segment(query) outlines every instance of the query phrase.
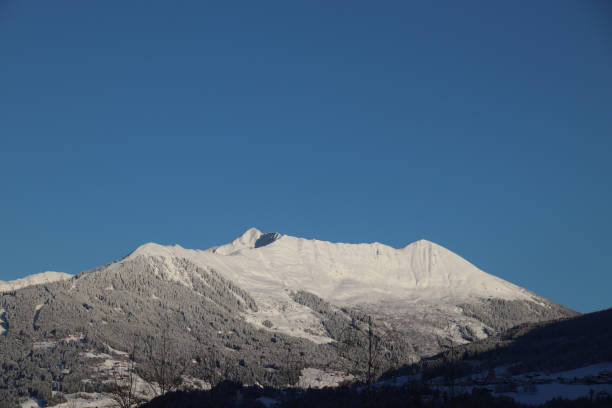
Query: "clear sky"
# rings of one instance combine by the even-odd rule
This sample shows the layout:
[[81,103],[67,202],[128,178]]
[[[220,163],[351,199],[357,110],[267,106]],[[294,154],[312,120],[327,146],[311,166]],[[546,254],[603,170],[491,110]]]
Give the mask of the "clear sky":
[[382,242],[398,248],[423,237],[453,250],[482,269],[584,313],[612,306],[612,3],[608,1],[348,1],[344,2],[284,1],[209,2],[205,1],[5,1],[0,1],[0,280],[9,280],[50,269],[74,273],[110,262],[148,241],[201,249],[228,242],[250,227],[310,238],[348,242]]

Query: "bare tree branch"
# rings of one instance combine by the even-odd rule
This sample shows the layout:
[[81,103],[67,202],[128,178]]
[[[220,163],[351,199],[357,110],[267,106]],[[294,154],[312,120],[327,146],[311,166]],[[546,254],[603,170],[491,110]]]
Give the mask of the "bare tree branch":
[[178,350],[175,349],[168,336],[170,325],[168,320],[161,330],[160,335],[156,338],[149,336],[144,341],[145,354],[143,363],[139,368],[140,375],[147,383],[152,394],[156,396],[163,395],[180,387],[183,381],[183,376],[186,371],[188,363],[186,356]]
[[137,394],[137,383],[138,377],[136,373],[136,337],[135,337],[126,367],[122,370],[120,365],[116,365],[111,371],[110,396],[114,402],[113,406],[117,408],[132,408],[138,406],[146,400]]

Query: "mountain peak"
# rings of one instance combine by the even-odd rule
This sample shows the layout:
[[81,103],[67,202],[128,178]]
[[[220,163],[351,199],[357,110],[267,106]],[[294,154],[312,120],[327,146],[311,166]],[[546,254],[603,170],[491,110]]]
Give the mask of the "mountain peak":
[[409,245],[426,246],[441,246],[433,242],[426,239],[419,239],[409,244]]
[[255,248],[257,242],[262,236],[266,235],[256,228],[250,228],[232,242],[228,244],[212,248],[212,252],[224,255],[226,255],[241,249]]
[[421,250],[422,249],[434,247],[439,246],[439,245],[431,241],[424,239],[418,239],[420,240],[413,241],[406,245],[402,248],[399,250],[417,249]]
[[[144,244],[140,246],[127,256],[129,257],[133,257],[141,255],[148,256],[172,256],[172,246],[166,246],[151,242]],[[175,248],[183,248],[178,245],[174,245]]]
[[254,243],[262,234],[263,236],[263,232],[254,227],[251,227],[235,240],[234,242],[238,241],[246,243]]
[[423,238],[421,239],[420,239],[414,242],[416,243],[429,244],[433,243],[433,242]]

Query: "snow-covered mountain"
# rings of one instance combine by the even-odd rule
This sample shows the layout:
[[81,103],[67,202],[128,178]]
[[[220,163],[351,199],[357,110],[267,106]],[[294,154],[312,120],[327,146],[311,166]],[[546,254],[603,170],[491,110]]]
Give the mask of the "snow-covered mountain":
[[[136,339],[158,340],[163,333],[170,333],[173,347],[194,357],[189,361],[205,362],[212,349],[217,357],[214,367],[190,367],[192,377],[213,370],[216,378],[230,378],[245,384],[287,385],[288,357],[300,359],[303,369],[326,370],[362,376],[370,324],[381,348],[379,371],[402,366],[438,352],[445,342],[466,343],[485,338],[520,323],[543,321],[571,316],[577,313],[511,283],[484,272],[452,252],[432,242],[421,240],[398,249],[378,243],[366,244],[333,243],[259,231],[252,228],[230,243],[204,250],[196,250],[150,243],[141,246],[127,256],[109,264],[76,275],[50,274],[24,279],[21,289],[11,281],[10,290],[0,294],[0,354],[24,369],[23,375],[34,382],[42,366],[54,378],[64,378],[65,371],[56,372],[58,351],[71,356],[65,363],[71,365],[70,380],[77,384],[95,374],[96,361],[74,368],[82,353],[92,355],[112,350],[129,351]],[[0,382],[11,383],[22,391],[23,381],[8,367],[0,371]],[[26,359],[36,349],[37,364]]]
[[34,274],[18,279],[10,281],[0,281],[0,293],[20,289],[29,286],[55,282],[72,278],[74,276],[67,273],[51,271],[45,271],[45,272]]
[[432,345],[433,336],[453,337],[460,342],[486,337],[497,329],[494,324],[480,320],[477,313],[489,313],[481,308],[493,299],[507,307],[521,308],[509,323],[500,322],[503,327],[527,321],[541,320],[557,313],[556,305],[527,290],[482,271],[458,255],[439,245],[425,240],[420,240],[398,249],[380,243],[364,244],[348,244],[306,239],[275,233],[264,233],[252,227],[231,243],[206,250],[190,250],[177,245],[166,246],[150,243],[143,245],[130,254],[127,259],[154,258],[166,266],[159,271],[166,278],[189,286],[190,276],[172,264],[171,259],[185,259],[204,269],[213,270],[247,291],[257,301],[258,311],[249,313],[245,317],[250,323],[261,326],[266,321],[272,322],[277,330],[289,335],[302,337],[317,342],[331,341],[321,326],[319,317],[313,310],[293,300],[292,292],[307,291],[338,307],[351,306],[378,317],[384,317],[397,323],[398,329],[408,323],[411,331],[417,330],[423,338],[418,348],[423,355],[437,350]]

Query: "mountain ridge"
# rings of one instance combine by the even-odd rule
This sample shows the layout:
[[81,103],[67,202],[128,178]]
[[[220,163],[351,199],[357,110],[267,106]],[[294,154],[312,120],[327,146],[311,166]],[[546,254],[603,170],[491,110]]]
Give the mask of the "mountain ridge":
[[[216,263],[220,256],[243,256],[248,264],[257,259],[265,264],[266,258],[277,266],[281,265],[284,257],[299,257],[301,262],[340,259],[336,262],[329,262],[321,267],[333,269],[334,264],[344,264],[345,268],[351,267],[356,270],[363,269],[356,263],[348,261],[347,257],[359,258],[360,262],[367,262],[370,269],[382,268],[393,271],[388,275],[394,275],[402,284],[402,289],[410,289],[410,284],[405,281],[410,280],[414,289],[426,289],[446,285],[457,296],[461,296],[460,289],[467,295],[471,292],[485,296],[492,294],[506,298],[531,298],[517,286],[483,271],[448,249],[431,241],[420,239],[401,248],[396,248],[376,242],[372,243],[346,243],[307,239],[274,233],[264,233],[255,228],[251,228],[230,243],[203,250],[183,248],[179,245],[168,246],[152,243],[143,244],[131,253],[130,257],[141,255],[152,256],[168,256],[185,257],[203,263],[209,262]],[[264,245],[256,246],[256,242],[264,236],[274,236]],[[362,273],[360,278],[367,280],[367,274]],[[451,265],[437,265],[446,261]],[[259,251],[257,256],[253,255],[253,250]],[[324,292],[317,295],[329,295]]]
[[24,277],[9,281],[0,281],[0,293],[3,292],[20,289],[28,286],[42,284],[65,280],[72,278],[74,275],[62,272],[49,271],[32,274]]

